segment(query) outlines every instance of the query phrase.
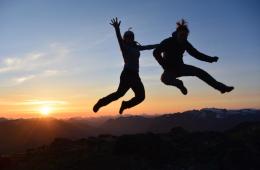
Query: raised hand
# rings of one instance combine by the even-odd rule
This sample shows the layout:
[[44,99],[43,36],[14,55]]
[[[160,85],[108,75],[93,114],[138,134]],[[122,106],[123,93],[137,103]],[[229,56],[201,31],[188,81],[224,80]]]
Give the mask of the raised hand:
[[117,16],[115,19],[114,17],[111,21],[110,25],[111,25],[115,28],[119,28],[119,27],[121,23],[121,22],[122,21],[118,20]]

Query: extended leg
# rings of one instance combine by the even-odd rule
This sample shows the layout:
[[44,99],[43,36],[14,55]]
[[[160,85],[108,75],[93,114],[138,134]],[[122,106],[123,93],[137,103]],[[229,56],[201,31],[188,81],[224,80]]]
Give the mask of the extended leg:
[[175,75],[169,71],[164,71],[164,72],[161,77],[161,80],[164,84],[174,86],[180,89],[183,94],[186,95],[188,92],[185,86],[184,86],[182,81],[178,79],[177,79]]
[[233,91],[234,87],[228,86],[216,80],[209,74],[205,71],[199,68],[192,66],[188,65],[184,65],[182,69],[181,70],[181,76],[195,76],[199,78],[200,79],[205,82],[212,87],[218,90],[222,93]]

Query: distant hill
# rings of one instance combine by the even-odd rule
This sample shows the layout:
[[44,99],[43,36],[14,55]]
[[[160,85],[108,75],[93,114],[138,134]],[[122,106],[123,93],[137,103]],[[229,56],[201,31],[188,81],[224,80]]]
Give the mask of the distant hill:
[[23,151],[29,148],[40,146],[46,144],[48,144],[58,137],[62,137],[74,139],[91,136],[94,133],[98,133],[96,128],[93,127],[86,124],[80,123],[82,124],[77,124],[72,121],[60,120],[49,118],[44,118],[42,119],[36,118],[34,119],[21,119],[4,121],[0,122],[0,154]]
[[209,108],[207,109],[195,110],[178,113],[166,114],[159,116],[125,116],[125,115],[112,118],[111,117],[89,118],[73,118],[65,120],[59,120],[51,118],[20,119],[15,120],[11,120],[0,118],[0,155],[17,152],[23,152],[27,149],[49,144],[56,138],[61,137],[71,139],[77,139],[104,134],[118,135],[144,133],[150,132],[157,133],[163,133],[168,132],[175,127],[180,127],[190,131],[223,131],[231,128],[242,122],[247,122],[260,121],[260,110],[248,109],[232,110]]
[[260,169],[260,122],[244,122],[231,129],[221,132],[205,131],[201,132],[195,131],[191,132],[179,127],[172,128],[170,132],[164,133],[146,133],[117,136],[109,135],[101,135],[97,137],[91,137],[84,139],[76,140],[72,140],[64,138],[57,138],[49,145],[27,150],[27,152],[0,157],[0,170],[26,170],[30,169],[45,170],[86,170],[84,169],[99,170],[109,169],[118,170],[196,170],[256,170]]
[[187,111],[182,113],[168,114],[163,115],[154,117],[132,116],[128,117],[122,117],[110,119],[99,127],[108,133],[116,135],[127,134],[150,132],[156,132],[160,133],[168,131],[174,127],[182,127],[187,130],[194,131],[212,131],[210,130],[218,131],[222,131],[233,127],[242,122],[249,121],[260,121],[260,110],[249,109],[233,110],[222,109],[208,108],[204,108],[206,109]]
[[0,118],[0,122],[3,122],[9,120],[5,118]]

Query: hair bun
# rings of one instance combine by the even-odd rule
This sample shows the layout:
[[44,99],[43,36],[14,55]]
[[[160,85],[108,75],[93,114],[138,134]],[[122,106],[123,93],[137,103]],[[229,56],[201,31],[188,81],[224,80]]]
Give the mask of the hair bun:
[[177,27],[182,26],[187,26],[187,21],[186,21],[183,19],[182,19],[176,23],[177,25]]
[[185,31],[189,32],[188,26],[187,25],[187,21],[183,19],[182,19],[176,23],[177,26],[176,31],[184,30]]

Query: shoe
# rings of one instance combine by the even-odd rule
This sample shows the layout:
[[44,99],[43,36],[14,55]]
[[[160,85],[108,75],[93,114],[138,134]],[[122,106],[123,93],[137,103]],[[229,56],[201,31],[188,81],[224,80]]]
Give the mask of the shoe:
[[227,86],[222,90],[219,91],[223,94],[227,92],[231,92],[234,88],[233,86]]
[[183,95],[187,95],[188,92],[186,87],[184,86],[182,86],[178,89],[180,89]]
[[125,109],[127,108],[126,105],[127,102],[126,101],[122,101],[121,106],[119,112],[119,114],[122,114]]
[[102,107],[101,106],[99,101],[94,105],[93,110],[95,113],[99,111],[98,110]]
[[180,86],[176,86],[179,88],[183,95],[187,95],[188,91],[186,87],[184,85],[182,81],[179,85]]

